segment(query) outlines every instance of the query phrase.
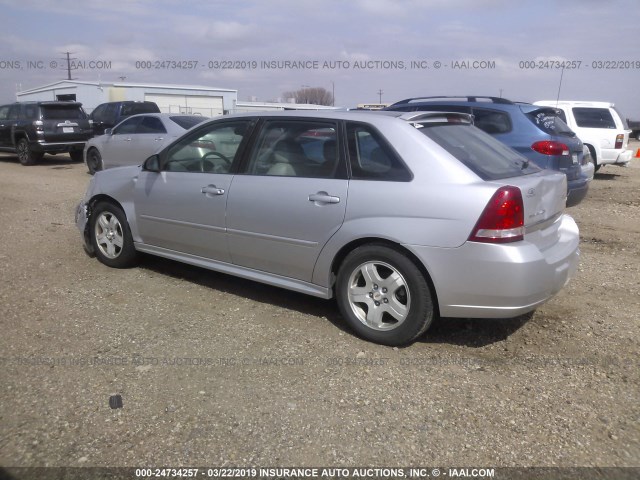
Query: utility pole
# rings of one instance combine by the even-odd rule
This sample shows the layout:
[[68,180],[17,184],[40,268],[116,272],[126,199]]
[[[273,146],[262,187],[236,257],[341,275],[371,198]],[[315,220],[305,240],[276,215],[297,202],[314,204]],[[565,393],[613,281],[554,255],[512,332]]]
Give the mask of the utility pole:
[[72,80],[71,73],[71,60],[76,60],[76,58],[72,58],[69,56],[73,53],[71,52],[64,52],[66,56],[67,66],[67,80]]
[[377,92],[379,96],[379,104],[382,104],[381,97],[382,99],[382,94],[384,93],[382,89],[378,89],[380,90]]
[[333,81],[331,81],[332,85],[332,106],[335,106],[335,82]]

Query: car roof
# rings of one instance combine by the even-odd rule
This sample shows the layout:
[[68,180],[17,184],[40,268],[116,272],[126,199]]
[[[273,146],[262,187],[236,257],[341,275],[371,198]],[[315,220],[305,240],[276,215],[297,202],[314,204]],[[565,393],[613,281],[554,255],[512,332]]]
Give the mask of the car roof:
[[594,101],[575,101],[563,100],[559,101],[553,100],[534,101],[534,105],[563,106],[567,106],[605,108],[611,108],[615,106],[615,104],[610,102]]
[[164,113],[150,112],[148,113],[143,113],[127,116],[123,121],[133,118],[145,116],[146,117],[168,118],[175,117],[192,117],[207,118],[200,115],[184,113]]

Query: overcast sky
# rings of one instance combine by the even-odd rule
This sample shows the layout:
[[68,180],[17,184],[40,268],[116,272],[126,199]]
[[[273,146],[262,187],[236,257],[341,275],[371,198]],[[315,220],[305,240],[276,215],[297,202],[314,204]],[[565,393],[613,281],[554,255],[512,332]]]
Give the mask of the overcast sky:
[[[217,1],[140,0],[132,1],[0,0],[3,19],[0,40],[0,102],[15,101],[15,90],[33,88],[67,78],[62,52],[70,52],[80,65],[71,75],[78,80],[125,81],[198,85],[237,89],[239,99],[277,100],[285,92],[312,85],[335,90],[336,105],[347,106],[380,101],[389,103],[412,96],[443,95],[494,95],[520,101],[556,99],[562,74],[560,99],[614,101],[625,116],[640,119],[640,2],[636,0],[603,1],[587,0],[319,0],[251,0]],[[283,61],[303,62],[306,70]],[[574,62],[562,71],[561,62]]]

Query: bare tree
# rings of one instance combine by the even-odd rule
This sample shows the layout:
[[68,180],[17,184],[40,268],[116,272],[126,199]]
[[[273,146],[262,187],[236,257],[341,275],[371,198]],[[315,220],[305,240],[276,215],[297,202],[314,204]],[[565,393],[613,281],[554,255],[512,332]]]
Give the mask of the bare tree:
[[296,103],[321,105],[330,106],[333,104],[333,97],[331,92],[321,87],[307,87],[294,91],[284,92],[283,95],[284,99],[294,98]]

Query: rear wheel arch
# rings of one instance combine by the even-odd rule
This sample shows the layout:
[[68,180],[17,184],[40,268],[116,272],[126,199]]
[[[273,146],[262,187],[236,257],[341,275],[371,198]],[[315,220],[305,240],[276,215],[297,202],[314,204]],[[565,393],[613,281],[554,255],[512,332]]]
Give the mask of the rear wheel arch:
[[[333,280],[337,278],[338,272],[346,257],[355,249],[366,245],[376,245],[390,248],[408,257],[420,271],[424,277],[429,287],[431,294],[435,312],[439,317],[439,307],[437,293],[431,275],[423,263],[417,257],[413,252],[399,244],[390,240],[374,237],[367,237],[352,241],[341,248],[335,256],[332,263],[330,272]],[[335,291],[335,280],[332,287]]]
[[600,168],[600,164],[597,156],[595,147],[592,145],[587,143],[583,143],[589,150],[591,157],[592,162],[596,171]]

